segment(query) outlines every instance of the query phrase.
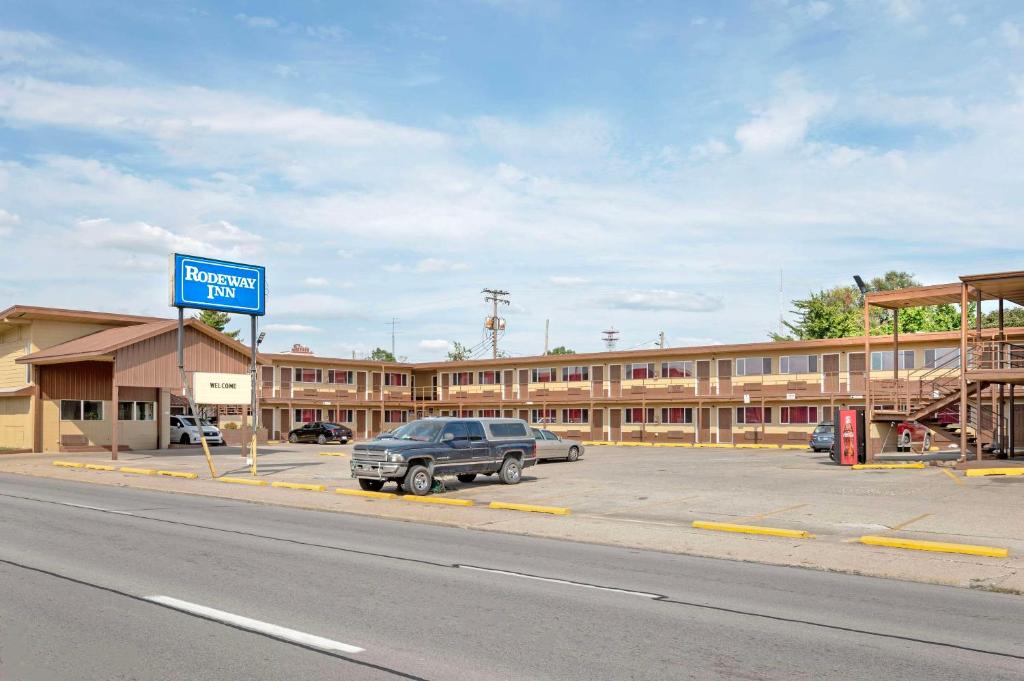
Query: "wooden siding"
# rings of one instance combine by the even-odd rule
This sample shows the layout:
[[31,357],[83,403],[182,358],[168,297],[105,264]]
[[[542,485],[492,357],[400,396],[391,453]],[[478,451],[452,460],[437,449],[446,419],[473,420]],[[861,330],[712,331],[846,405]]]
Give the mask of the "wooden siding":
[[[181,383],[177,365],[177,331],[172,331],[144,340],[116,351],[114,376],[119,386],[155,387],[180,390]],[[190,374],[196,372],[249,373],[249,362],[245,355],[233,348],[207,335],[186,327],[184,350],[185,367]]]
[[92,400],[110,400],[112,391],[112,364],[107,362],[73,362],[64,364],[39,366],[39,379],[42,398],[52,400],[69,399]]

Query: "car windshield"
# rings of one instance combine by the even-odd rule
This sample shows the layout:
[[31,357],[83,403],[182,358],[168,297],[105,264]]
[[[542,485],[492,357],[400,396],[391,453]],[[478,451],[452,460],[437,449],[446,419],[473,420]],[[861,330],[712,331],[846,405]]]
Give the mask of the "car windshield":
[[833,428],[831,424],[821,424],[816,427],[814,431],[815,434],[830,434],[833,432]]
[[393,439],[424,441],[431,441],[435,439],[443,424],[439,422],[425,421],[419,421],[407,424],[396,429],[387,436]]
[[196,426],[195,420],[191,417],[187,417],[181,416],[183,417],[178,417],[184,426]]

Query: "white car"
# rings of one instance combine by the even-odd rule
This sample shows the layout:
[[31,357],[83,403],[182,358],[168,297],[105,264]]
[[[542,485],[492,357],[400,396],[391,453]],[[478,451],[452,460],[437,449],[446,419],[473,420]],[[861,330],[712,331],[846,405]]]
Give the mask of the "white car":
[[[171,443],[188,444],[199,444],[201,439],[196,417],[185,415],[171,415],[170,420],[170,439]],[[224,441],[220,430],[206,420],[202,420],[203,433],[208,443],[215,445],[223,445]]]

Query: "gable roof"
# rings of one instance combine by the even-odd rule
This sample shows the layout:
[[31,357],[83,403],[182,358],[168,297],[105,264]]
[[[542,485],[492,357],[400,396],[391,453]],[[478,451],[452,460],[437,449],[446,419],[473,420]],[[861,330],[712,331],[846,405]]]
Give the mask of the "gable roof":
[[46,320],[76,322],[88,322],[125,325],[131,325],[157,321],[166,320],[166,318],[115,313],[19,305],[14,305],[0,312],[0,321],[9,321],[22,319],[31,320]]

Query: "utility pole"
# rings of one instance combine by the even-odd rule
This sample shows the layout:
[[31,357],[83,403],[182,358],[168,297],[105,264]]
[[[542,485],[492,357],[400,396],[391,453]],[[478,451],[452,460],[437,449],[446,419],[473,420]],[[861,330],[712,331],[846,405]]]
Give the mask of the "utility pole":
[[608,351],[613,351],[615,348],[618,340],[619,332],[614,329],[614,327],[609,328],[609,329],[602,331],[602,339]]
[[666,332],[663,331],[659,332],[659,339],[658,343],[659,349],[664,349],[665,347],[665,333]]
[[544,345],[544,350],[543,354],[547,356],[549,349],[549,319],[546,319],[545,322]]
[[504,329],[506,321],[498,316],[498,304],[510,305],[510,302],[507,297],[509,293],[508,291],[493,289],[483,289],[481,292],[486,294],[485,301],[492,303],[492,315],[485,322],[485,327],[491,331],[492,341],[492,358],[496,359],[498,356],[498,337],[499,331]]

